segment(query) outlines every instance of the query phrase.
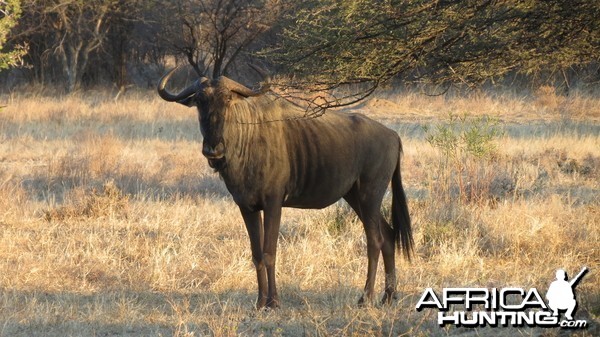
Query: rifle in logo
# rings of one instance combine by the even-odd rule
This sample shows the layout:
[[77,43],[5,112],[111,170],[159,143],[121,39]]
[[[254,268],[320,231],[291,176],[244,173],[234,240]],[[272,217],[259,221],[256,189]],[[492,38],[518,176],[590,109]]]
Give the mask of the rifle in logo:
[[566,310],[565,318],[569,320],[573,320],[572,316],[576,308],[577,304],[574,290],[577,285],[584,275],[588,272],[588,268],[584,267],[576,276],[569,281],[568,282],[566,272],[562,269],[558,269],[556,272],[556,280],[551,283],[546,296],[548,300],[548,305],[553,312],[553,316],[558,316],[560,310]]

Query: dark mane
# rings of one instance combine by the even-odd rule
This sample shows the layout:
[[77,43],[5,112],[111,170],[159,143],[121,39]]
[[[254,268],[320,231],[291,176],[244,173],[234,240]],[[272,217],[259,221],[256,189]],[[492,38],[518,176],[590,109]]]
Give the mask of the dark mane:
[[227,118],[234,122],[242,124],[254,124],[280,122],[285,121],[303,119],[306,115],[306,111],[300,107],[284,99],[273,94],[267,94],[242,100],[239,100],[231,104],[232,115]]

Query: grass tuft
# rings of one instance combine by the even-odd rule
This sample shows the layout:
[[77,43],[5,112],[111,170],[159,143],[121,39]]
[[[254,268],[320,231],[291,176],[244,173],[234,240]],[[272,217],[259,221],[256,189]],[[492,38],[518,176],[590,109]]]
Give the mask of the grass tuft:
[[121,190],[115,185],[113,180],[106,182],[103,186],[101,191],[94,189],[88,192],[81,188],[72,190],[66,200],[65,203],[57,207],[44,211],[44,219],[49,222],[56,221],[74,220],[80,218],[110,218],[114,219],[123,218],[127,219],[129,207],[129,197],[123,194]]

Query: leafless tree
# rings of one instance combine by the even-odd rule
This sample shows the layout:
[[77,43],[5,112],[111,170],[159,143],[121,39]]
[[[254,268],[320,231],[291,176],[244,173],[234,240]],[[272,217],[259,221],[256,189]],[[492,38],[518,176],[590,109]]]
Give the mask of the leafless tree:
[[199,75],[208,75],[214,77],[228,73],[239,56],[245,50],[276,22],[282,6],[282,2],[277,0],[178,0],[170,3],[168,9],[163,10],[163,15],[161,21],[162,30],[160,34],[161,43],[167,45],[174,53],[185,57]]
[[54,51],[60,58],[64,75],[66,79],[66,89],[70,92],[74,91],[80,83],[83,72],[87,65],[90,54],[101,47],[108,32],[108,15],[119,2],[113,0],[93,1],[71,0],[58,0],[44,9],[50,21],[49,23],[56,33],[58,38]]
[[[123,27],[123,22],[136,19],[140,11],[140,4],[150,1],[140,0],[96,0],[92,1],[78,0],[22,0],[23,16],[15,36],[16,41],[26,41],[31,47],[28,57],[37,78],[43,82],[47,73],[53,78],[58,77],[65,85],[65,89],[69,92],[76,90],[81,84],[82,78],[88,67],[91,57],[105,50],[110,41],[111,34],[115,35],[114,31]],[[53,69],[61,69],[57,77]],[[123,31],[117,34],[123,35]]]

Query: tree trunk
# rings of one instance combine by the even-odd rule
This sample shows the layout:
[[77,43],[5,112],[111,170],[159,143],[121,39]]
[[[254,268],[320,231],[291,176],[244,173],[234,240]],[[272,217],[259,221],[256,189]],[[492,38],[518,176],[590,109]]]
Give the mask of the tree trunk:
[[82,48],[82,44],[81,42],[76,45],[71,45],[63,46],[61,56],[63,71],[65,78],[65,88],[68,93],[72,93],[77,89],[79,84],[78,81],[79,73],[78,75],[79,53]]
[[89,55],[93,49],[84,46],[84,43],[80,41],[75,45],[71,45],[63,46],[61,56],[63,71],[66,83],[65,84],[65,88],[68,93],[71,93],[75,91],[80,87],[84,71],[87,66]]

